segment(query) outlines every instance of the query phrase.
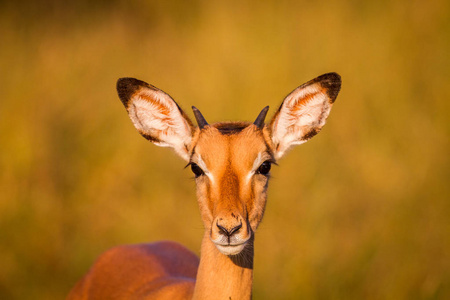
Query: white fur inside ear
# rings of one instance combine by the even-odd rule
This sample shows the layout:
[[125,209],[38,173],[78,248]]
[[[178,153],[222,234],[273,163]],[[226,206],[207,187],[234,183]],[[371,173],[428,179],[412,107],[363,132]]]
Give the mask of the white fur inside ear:
[[277,158],[281,157],[290,146],[302,144],[310,138],[311,133],[318,132],[325,123],[331,109],[330,101],[326,92],[318,83],[304,87],[298,88],[286,97],[273,125],[272,130],[272,137],[274,144],[278,146],[276,156]]
[[173,147],[184,159],[189,160],[186,147],[191,141],[191,133],[189,125],[180,112],[174,101],[166,94],[160,91],[147,90],[144,92],[140,92],[133,96],[128,107],[128,111],[131,121],[139,132],[144,135],[152,138],[152,142],[159,146],[166,147]]

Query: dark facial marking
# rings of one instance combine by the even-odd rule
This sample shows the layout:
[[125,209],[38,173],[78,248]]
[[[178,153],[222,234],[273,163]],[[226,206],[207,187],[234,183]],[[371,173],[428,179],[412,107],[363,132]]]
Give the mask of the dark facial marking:
[[214,126],[219,130],[219,131],[221,134],[226,135],[238,134],[239,133],[249,125],[248,123],[235,123],[237,124],[231,123],[226,123],[222,124],[218,124]]

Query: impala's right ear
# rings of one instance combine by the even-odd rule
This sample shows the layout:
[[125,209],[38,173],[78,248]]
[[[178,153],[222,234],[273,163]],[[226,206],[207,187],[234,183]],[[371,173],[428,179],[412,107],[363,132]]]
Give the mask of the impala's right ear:
[[291,146],[302,144],[317,134],[324,125],[329,114],[332,106],[340,90],[341,84],[341,77],[336,73],[327,73],[316,78],[298,87],[286,97],[282,104],[270,123],[271,138],[275,148],[275,158],[277,159],[284,155]]
[[187,161],[189,160],[189,148],[192,138],[192,133],[194,129],[193,124],[173,99],[167,94],[153,86],[142,81],[132,78],[120,78],[117,82],[117,89],[119,97],[127,110],[131,121],[142,136],[159,146],[168,147],[172,147],[181,157]]

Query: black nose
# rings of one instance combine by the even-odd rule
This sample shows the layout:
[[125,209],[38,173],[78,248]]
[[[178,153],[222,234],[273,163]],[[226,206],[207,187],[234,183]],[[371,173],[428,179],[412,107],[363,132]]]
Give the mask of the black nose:
[[230,229],[228,229],[222,226],[217,223],[216,222],[216,226],[219,228],[219,232],[227,236],[228,237],[230,237],[237,232],[242,228],[242,223]]

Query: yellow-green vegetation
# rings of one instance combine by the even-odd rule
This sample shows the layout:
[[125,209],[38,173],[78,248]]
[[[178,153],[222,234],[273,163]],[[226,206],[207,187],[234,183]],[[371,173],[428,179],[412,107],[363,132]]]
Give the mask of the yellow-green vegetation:
[[0,299],[62,299],[100,253],[115,245],[168,239],[178,241],[198,253],[203,230],[197,207],[192,174],[172,151],[152,145],[136,132],[115,92],[116,78],[128,76],[142,79],[168,92],[192,116],[189,106],[196,105],[210,122],[226,120],[252,120],[266,104],[273,114],[284,96],[300,84],[330,70],[341,74],[343,81],[342,90],[323,131],[311,141],[295,149],[274,168],[265,218],[256,236],[254,299],[450,299],[450,288],[450,2],[445,0],[417,1],[121,1],[0,1]]

